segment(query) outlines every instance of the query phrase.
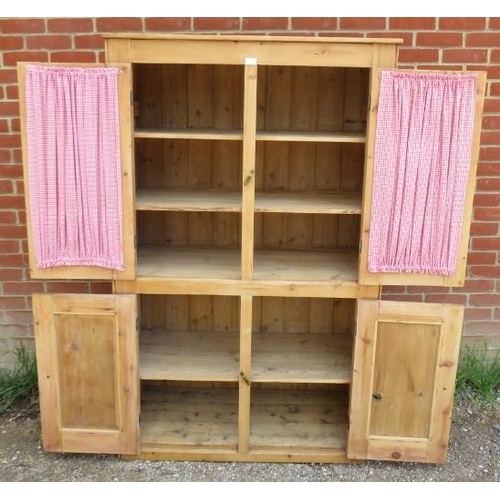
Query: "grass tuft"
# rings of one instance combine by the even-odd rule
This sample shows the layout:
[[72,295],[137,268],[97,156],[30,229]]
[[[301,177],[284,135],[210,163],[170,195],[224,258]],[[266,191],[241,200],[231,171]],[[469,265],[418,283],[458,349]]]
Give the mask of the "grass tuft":
[[16,401],[27,397],[37,389],[37,374],[36,359],[34,354],[26,350],[23,343],[13,351],[17,359],[17,362],[14,368],[10,370],[0,370],[0,414],[7,412]]
[[[458,367],[456,385],[456,392],[460,395],[469,395],[480,402],[491,403],[495,401],[500,390],[500,352],[493,359],[489,359],[487,349],[476,349],[466,348],[464,355],[459,363]],[[481,354],[477,354],[479,350]]]

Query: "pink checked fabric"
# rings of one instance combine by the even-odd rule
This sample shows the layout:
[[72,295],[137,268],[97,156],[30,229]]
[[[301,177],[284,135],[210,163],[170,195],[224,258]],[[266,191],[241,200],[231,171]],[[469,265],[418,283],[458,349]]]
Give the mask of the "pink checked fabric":
[[26,111],[29,181],[33,240],[38,268],[61,266],[96,266],[118,270],[123,270],[121,173],[118,98],[118,69],[100,68],[48,67],[31,65],[26,69]]
[[382,71],[375,144],[373,193],[368,256],[369,272],[401,272],[452,275],[456,267],[466,188],[470,166],[475,106],[476,76],[471,74],[411,73],[392,71]]

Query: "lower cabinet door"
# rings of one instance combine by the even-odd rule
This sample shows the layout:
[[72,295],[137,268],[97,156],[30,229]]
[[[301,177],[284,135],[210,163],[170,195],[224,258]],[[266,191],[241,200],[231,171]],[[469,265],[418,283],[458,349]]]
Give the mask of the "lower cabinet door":
[[136,328],[137,304],[135,295],[41,294],[33,296],[36,350],[38,370],[42,432],[45,451],[127,454],[139,453],[139,431],[138,427],[139,407],[138,340]]
[[352,384],[351,388],[350,421],[347,454],[349,458],[440,463],[446,461],[464,308],[456,305],[359,300],[354,348]]

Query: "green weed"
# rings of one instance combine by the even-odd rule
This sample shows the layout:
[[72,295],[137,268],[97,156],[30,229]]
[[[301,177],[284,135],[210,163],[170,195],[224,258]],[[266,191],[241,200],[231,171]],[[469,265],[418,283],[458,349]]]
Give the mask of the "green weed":
[[488,403],[495,401],[500,390],[500,351],[492,360],[488,355],[488,349],[476,349],[466,348],[463,356],[459,363],[458,367],[456,385],[456,391],[458,395],[469,395],[480,401]]
[[26,350],[25,346],[22,344],[13,351],[16,357],[17,362],[14,368],[10,370],[0,370],[0,414],[7,412],[15,402],[32,394],[37,388],[37,374],[36,359],[34,354]]

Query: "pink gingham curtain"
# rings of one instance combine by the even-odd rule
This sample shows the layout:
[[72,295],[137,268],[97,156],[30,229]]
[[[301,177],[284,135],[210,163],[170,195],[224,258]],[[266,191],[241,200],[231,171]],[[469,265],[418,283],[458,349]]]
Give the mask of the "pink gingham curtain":
[[466,189],[470,166],[475,107],[476,77],[470,74],[412,73],[382,70],[375,142],[374,171],[368,257],[369,272],[390,272],[425,273],[436,275],[452,275],[456,268]]
[[57,266],[95,266],[117,270],[123,270],[121,172],[118,97],[118,68],[90,68],[56,67],[29,65],[26,70],[26,115],[31,221],[37,268],[47,268]]

